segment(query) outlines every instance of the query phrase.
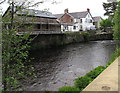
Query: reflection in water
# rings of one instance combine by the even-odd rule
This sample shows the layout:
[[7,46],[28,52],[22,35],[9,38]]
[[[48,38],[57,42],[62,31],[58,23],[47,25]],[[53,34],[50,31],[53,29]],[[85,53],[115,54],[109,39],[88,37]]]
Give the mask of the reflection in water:
[[33,64],[35,67],[37,75],[37,78],[34,79],[29,82],[29,84],[25,84],[26,86],[25,90],[34,91],[46,90],[50,90],[55,91],[53,90],[58,90],[59,87],[66,86],[72,86],[74,82],[73,80],[76,78],[84,75],[91,70],[98,66],[105,66],[109,59],[111,54],[114,52],[116,46],[116,42],[111,40],[107,40],[109,41],[94,41],[87,43],[79,43],[75,44],[67,45],[63,47],[59,47],[55,49],[49,49],[42,51],[35,51],[31,53],[32,55],[35,59]]

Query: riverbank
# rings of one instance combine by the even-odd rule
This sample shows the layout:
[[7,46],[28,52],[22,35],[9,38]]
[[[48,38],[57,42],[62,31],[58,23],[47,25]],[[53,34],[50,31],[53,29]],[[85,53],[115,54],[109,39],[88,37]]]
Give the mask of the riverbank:
[[[89,41],[104,40],[112,40],[113,38],[112,34],[110,33],[97,34],[89,32],[66,32],[68,33],[56,34],[41,34],[37,36],[34,36],[34,35],[30,37],[35,39],[33,40],[31,44],[31,48],[32,50],[36,50],[45,48],[49,48],[59,46],[68,45],[66,44],[76,43]],[[35,37],[37,38],[33,38]]]
[[119,76],[118,71],[118,65],[119,67],[118,63],[120,62],[120,57],[118,58],[106,69],[92,82],[83,90],[83,92],[84,93],[84,91],[118,91],[118,83],[119,85],[118,80],[118,74]]
[[72,87],[72,86],[70,87],[69,85],[69,89],[67,86],[59,88],[60,93],[67,93],[69,91],[74,91],[71,89],[75,89],[73,90],[78,92],[78,93],[82,91],[82,93],[91,91],[117,91],[119,90],[118,86],[119,82],[118,82],[119,80],[118,76],[119,74],[118,69],[120,58],[120,48],[118,44],[118,48],[117,46],[116,50],[111,57],[110,61],[109,61],[105,67],[103,66],[99,66],[93,70],[89,72],[84,76],[83,77],[79,77],[76,79],[74,84],[76,85]]

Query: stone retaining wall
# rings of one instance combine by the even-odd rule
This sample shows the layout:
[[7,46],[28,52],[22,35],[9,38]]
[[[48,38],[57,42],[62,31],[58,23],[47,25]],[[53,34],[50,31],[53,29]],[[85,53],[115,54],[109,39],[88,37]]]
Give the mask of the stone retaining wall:
[[31,45],[32,47],[30,48],[35,49],[48,48],[56,46],[64,45],[72,43],[75,43],[78,42],[76,43],[88,41],[91,40],[89,41],[102,40],[111,40],[113,38],[112,34],[98,34],[90,36],[89,37],[79,33],[74,33],[70,34],[72,33],[68,34],[70,33],[66,34],[62,33],[63,34],[40,34],[37,36],[35,35],[31,35],[32,38],[36,36],[36,38],[32,41]]

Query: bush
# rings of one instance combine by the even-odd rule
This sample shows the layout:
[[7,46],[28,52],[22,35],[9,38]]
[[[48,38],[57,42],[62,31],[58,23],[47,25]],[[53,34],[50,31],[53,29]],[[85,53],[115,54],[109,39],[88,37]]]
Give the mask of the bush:
[[74,83],[76,87],[77,87],[81,90],[85,88],[92,80],[92,79],[86,76],[82,77],[80,77],[75,80],[75,83]]
[[71,86],[66,86],[59,88],[59,89],[58,93],[80,93],[80,92],[79,88],[78,88]]
[[90,33],[86,32],[81,32],[82,36],[84,37],[85,41],[89,41],[90,35],[91,37]]
[[111,20],[107,19],[103,19],[100,23],[101,27],[105,30],[103,31],[106,31],[106,28],[111,27],[113,23],[112,22]]
[[106,68],[103,66],[98,66],[98,67],[86,74],[86,76],[87,76],[92,79],[94,79]]

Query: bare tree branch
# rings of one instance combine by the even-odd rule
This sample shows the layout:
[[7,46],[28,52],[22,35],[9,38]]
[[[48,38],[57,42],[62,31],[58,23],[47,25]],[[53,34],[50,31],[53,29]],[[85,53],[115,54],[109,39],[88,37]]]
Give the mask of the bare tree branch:
[[0,4],[4,3],[6,0],[0,0]]

